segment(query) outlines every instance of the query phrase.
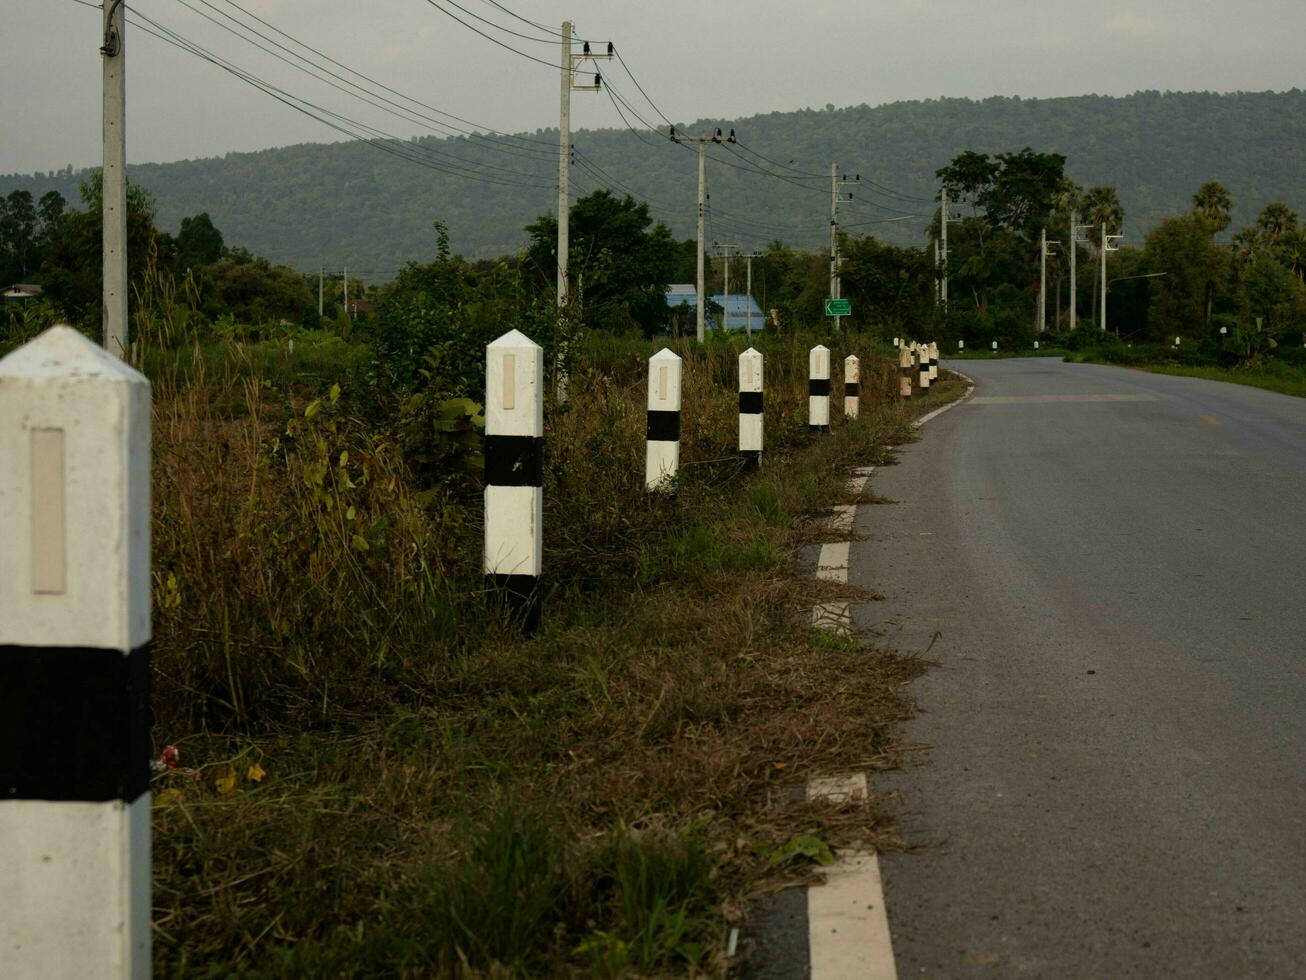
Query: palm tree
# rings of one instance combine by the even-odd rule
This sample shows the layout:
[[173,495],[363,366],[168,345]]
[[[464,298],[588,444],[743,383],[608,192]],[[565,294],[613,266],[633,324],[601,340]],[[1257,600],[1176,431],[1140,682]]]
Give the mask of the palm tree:
[[1218,181],[1208,181],[1202,185],[1193,196],[1192,200],[1194,212],[1203,218],[1212,229],[1212,238],[1229,226],[1231,219],[1232,198],[1227,189]]
[[1298,217],[1284,202],[1272,202],[1263,209],[1257,219],[1256,224],[1267,245],[1274,250],[1282,236],[1296,229]]

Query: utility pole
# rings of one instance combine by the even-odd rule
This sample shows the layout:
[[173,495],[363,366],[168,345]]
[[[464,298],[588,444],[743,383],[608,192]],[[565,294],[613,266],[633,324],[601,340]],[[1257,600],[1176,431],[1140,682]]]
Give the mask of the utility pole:
[[1060,244],[1057,240],[1049,241],[1046,236],[1046,227],[1040,233],[1041,271],[1038,314],[1038,332],[1046,332],[1046,260],[1049,256],[1048,246]]
[[572,54],[572,21],[563,21],[561,32],[560,136],[557,275],[557,301],[559,309],[565,307],[569,298],[568,266],[569,256],[569,168],[571,151],[570,136],[570,94],[574,91],[601,91],[601,76],[596,69],[594,85],[575,85],[574,80],[577,68],[585,60],[610,60],[613,56],[613,46],[609,41],[607,54],[596,55],[591,52],[589,42],[584,43],[582,53]]
[[1078,214],[1077,210],[1072,210],[1070,217],[1070,246],[1069,267],[1070,287],[1069,310],[1069,329],[1072,333],[1076,328],[1077,302],[1076,298],[1077,288],[1077,249],[1080,241],[1079,237]]
[[940,217],[941,239],[941,247],[940,282],[939,286],[941,304],[945,313],[947,312],[948,302],[948,230],[949,219],[947,190],[946,185],[941,187],[940,197],[941,203]]
[[698,209],[697,232],[697,281],[696,285],[697,311],[697,340],[701,345],[705,338],[705,219],[707,202],[706,187],[705,148],[707,143],[736,142],[735,130],[731,129],[728,137],[724,137],[719,127],[712,136],[689,137],[678,135],[673,125],[669,130],[669,137],[673,142],[696,143],[698,151]]
[[320,264],[319,281],[318,314],[320,319],[324,314],[324,264]]
[[935,282],[934,281],[936,300],[936,305],[941,304],[941,281],[938,274],[940,267],[940,243],[937,238],[934,242],[934,257],[936,273]]
[[751,264],[754,257],[760,257],[762,253],[750,252],[742,255],[746,262],[746,267],[747,271],[746,276],[747,303],[746,312],[746,327],[747,335],[751,338],[753,330],[752,323],[753,316],[752,311],[753,302]]
[[348,287],[347,266],[344,266],[342,271],[343,287],[343,296],[344,310],[348,318],[349,314],[348,293]]
[[[855,183],[861,179],[859,174],[852,177],[838,175],[836,162],[831,163],[831,238],[830,283],[829,296],[833,299],[841,298],[841,280],[839,274],[840,258],[838,248],[838,203],[840,199],[839,190],[840,185]],[[852,201],[852,195],[850,191],[847,198]],[[839,319],[836,318],[836,327]]]
[[719,249],[724,261],[723,282],[723,319],[718,329],[724,330],[728,328],[729,305],[730,291],[729,266],[730,250],[739,247],[737,243],[713,243]]
[[126,141],[125,113],[126,103],[125,59],[125,12],[123,0],[108,0],[104,3],[102,61],[102,132],[103,148],[102,171],[102,305],[103,347],[120,358],[126,358],[128,333],[127,190],[125,171]]
[[1117,246],[1112,246],[1110,242],[1125,237],[1121,234],[1107,235],[1106,225],[1104,221],[1101,225],[1101,296],[1100,300],[1101,310],[1101,329],[1104,333],[1107,329],[1106,299],[1107,295],[1107,274],[1106,257],[1108,252],[1118,250]]

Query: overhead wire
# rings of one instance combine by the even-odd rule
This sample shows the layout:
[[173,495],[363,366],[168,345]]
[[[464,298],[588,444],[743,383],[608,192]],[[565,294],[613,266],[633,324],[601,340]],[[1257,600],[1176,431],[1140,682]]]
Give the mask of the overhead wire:
[[[396,117],[423,127],[442,136],[448,136],[444,129],[438,129],[428,123],[444,126],[439,121],[426,117],[391,100],[375,94],[338,74],[315,64],[292,50],[216,8],[207,0],[197,1],[258,37],[304,63],[298,64],[259,43],[253,38],[234,29],[192,6],[187,0],[176,0],[179,4],[223,30],[261,50],[291,67],[355,99]],[[451,153],[427,147],[426,152],[448,159],[455,165],[490,169],[506,176],[536,176],[478,161],[470,161]],[[509,150],[521,153],[536,152],[534,148],[509,146]],[[345,84],[349,89],[316,73],[321,72]]]
[[[507,50],[523,58],[553,69],[560,69],[560,65],[545,60],[520,50],[505,42],[498,39],[460,18],[455,14],[441,6],[437,0],[426,0],[427,3],[456,22],[494,44]],[[575,68],[571,70],[573,74],[578,73]]]

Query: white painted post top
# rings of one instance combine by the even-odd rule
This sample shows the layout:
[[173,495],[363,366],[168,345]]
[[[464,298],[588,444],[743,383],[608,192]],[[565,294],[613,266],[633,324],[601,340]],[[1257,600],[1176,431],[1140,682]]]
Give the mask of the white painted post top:
[[70,327],[56,325],[0,361],[0,567],[0,644],[85,647],[131,651],[150,638],[150,384],[145,377]]
[[998,347],[998,343],[995,339],[993,342],[992,340],[992,349],[997,351]]
[[761,353],[751,347],[739,355],[739,390],[747,392],[763,392],[764,370],[764,359]]
[[830,378],[830,350],[823,345],[818,345],[809,350],[809,377],[816,378]]
[[844,377],[845,383],[851,382],[855,383],[859,382],[860,371],[859,370],[859,359],[854,355],[849,355],[844,362]]
[[964,340],[959,340],[958,343],[958,349],[960,350],[964,349]]
[[649,359],[649,378],[647,408],[654,411],[679,411],[681,407],[681,385],[682,359],[668,348],[664,348]]
[[929,346],[930,352],[930,356],[936,360],[938,356],[938,346],[937,342],[931,342]]
[[543,437],[543,360],[541,347],[515,328],[486,346],[486,434]]

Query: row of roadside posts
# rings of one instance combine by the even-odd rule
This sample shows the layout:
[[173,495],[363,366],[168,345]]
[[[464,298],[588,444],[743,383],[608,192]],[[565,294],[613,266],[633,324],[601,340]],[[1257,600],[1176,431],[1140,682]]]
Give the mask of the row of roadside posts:
[[[149,380],[68,326],[57,326],[0,360],[0,568],[0,879],[0,976],[149,978],[151,970],[150,679],[151,597],[151,394]],[[504,597],[529,631],[538,625],[543,542],[543,356],[539,346],[515,329],[487,345],[484,572],[489,589]],[[682,359],[665,348],[649,359],[645,484],[650,493],[673,492],[679,467]],[[752,347],[739,355],[739,452],[746,467],[760,466],[764,445],[764,357]],[[831,352],[820,344],[809,351],[809,428],[821,432],[830,430]],[[917,374],[921,391],[938,376],[936,345],[901,345],[901,365]],[[844,362],[844,415],[856,419],[860,406],[860,363],[851,355]],[[911,374],[904,374],[903,398],[911,396]]]

